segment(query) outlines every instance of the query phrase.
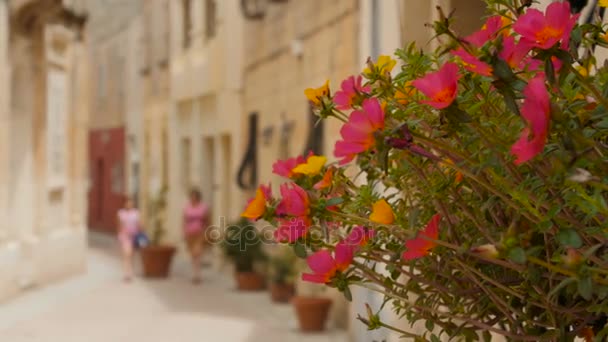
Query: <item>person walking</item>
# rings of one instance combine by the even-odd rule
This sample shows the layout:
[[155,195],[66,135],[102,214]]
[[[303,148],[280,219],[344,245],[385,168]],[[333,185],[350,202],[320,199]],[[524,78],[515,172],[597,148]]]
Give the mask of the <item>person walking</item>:
[[209,224],[209,206],[203,202],[201,193],[198,189],[194,188],[190,191],[188,204],[184,207],[183,214],[183,223],[184,237],[191,260],[193,273],[192,282],[198,285],[201,281],[201,259],[203,251],[203,246],[205,242],[205,231]]
[[124,207],[120,209],[117,214],[118,222],[118,240],[120,245],[123,262],[124,281],[129,283],[132,279],[134,274],[134,241],[135,237],[141,229],[140,215],[139,210],[135,208],[133,200],[131,197],[127,197],[124,203]]

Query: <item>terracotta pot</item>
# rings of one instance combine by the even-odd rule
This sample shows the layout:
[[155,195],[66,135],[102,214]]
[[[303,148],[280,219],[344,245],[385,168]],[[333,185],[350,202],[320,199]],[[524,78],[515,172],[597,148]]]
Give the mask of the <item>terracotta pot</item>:
[[326,298],[295,296],[292,300],[298,319],[301,331],[306,332],[317,332],[325,330],[326,323],[328,318],[328,314],[332,303],[332,299]]
[[288,303],[295,294],[295,288],[293,284],[285,283],[272,283],[270,287],[270,292],[272,301],[280,303]]
[[168,278],[172,260],[175,253],[175,247],[169,246],[148,246],[141,249],[141,257],[143,266],[144,276],[148,278]]
[[266,286],[264,277],[256,272],[236,272],[235,275],[238,290],[245,291],[257,291],[265,289]]

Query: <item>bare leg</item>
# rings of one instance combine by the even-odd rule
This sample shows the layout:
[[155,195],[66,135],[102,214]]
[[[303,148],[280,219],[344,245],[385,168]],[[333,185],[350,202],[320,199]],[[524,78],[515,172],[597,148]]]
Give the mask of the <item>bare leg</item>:
[[129,282],[132,280],[133,276],[133,248],[124,244],[120,247],[122,247],[123,267],[124,276],[124,280],[125,282]]
[[193,283],[197,284],[201,282],[201,253],[200,246],[198,246],[198,247],[192,250],[191,256],[193,272],[193,280],[192,278]]

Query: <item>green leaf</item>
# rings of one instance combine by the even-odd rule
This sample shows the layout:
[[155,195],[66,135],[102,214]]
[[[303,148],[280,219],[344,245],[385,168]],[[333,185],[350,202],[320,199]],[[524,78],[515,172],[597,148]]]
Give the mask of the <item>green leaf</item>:
[[460,109],[459,109],[457,105],[452,105],[445,109],[446,118],[450,121],[450,123],[456,124],[459,123],[467,123],[472,121],[471,117],[464,111]]
[[560,290],[573,283],[577,280],[573,278],[567,278],[563,280],[554,288],[553,288],[549,294],[549,297],[552,297],[556,295]]
[[578,293],[586,300],[590,300],[592,296],[593,290],[593,284],[592,280],[590,276],[588,276],[583,278],[578,281]]
[[588,259],[589,259],[590,256],[594,255],[596,251],[605,245],[602,243],[598,243],[598,244],[591,247],[583,253],[583,258]]
[[517,79],[510,66],[502,59],[496,58],[492,66],[494,75],[498,78],[506,82],[507,83],[511,83]]
[[432,336],[431,334],[431,341],[434,342],[441,342],[441,340],[437,336],[433,334]]
[[553,64],[553,62],[551,58],[547,58],[545,61],[545,73],[550,84],[555,85],[556,81],[555,76],[555,70]]
[[525,251],[520,247],[516,247],[512,249],[511,249],[508,254],[508,258],[514,262],[519,263],[517,264],[522,264],[526,263],[526,259],[527,260]]
[[560,243],[561,244],[566,247],[579,248],[582,246],[582,240],[576,231],[572,229],[565,229],[567,230],[562,230],[558,233],[557,238]]
[[339,197],[334,197],[336,198],[332,198],[326,201],[326,207],[328,207],[341,204],[344,202],[343,198]]
[[352,294],[349,287],[347,286],[346,286],[343,291],[343,294],[346,300],[350,302],[352,302]]
[[432,320],[428,320],[425,322],[425,326],[428,331],[433,331],[434,329],[434,322]]
[[297,257],[298,256],[300,258],[305,258],[307,257],[307,253],[306,248],[302,243],[298,242],[294,244],[294,251]]

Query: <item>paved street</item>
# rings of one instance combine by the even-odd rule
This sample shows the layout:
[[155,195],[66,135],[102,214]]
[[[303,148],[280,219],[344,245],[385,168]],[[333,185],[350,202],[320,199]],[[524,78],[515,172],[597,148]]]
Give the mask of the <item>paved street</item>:
[[267,292],[253,293],[235,292],[230,278],[215,274],[207,267],[203,285],[195,286],[190,283],[184,262],[179,262],[171,279],[167,281],[151,281],[137,280],[130,284],[121,283],[119,263],[109,240],[96,237],[88,254],[88,270],[86,274],[61,283],[34,290],[14,300],[0,305],[0,341],[14,342],[182,342],[222,341],[233,342],[276,341],[311,342],[346,341],[345,332],[333,330],[323,335],[302,335],[293,330],[296,324],[292,307],[288,305],[275,305],[270,302]]

